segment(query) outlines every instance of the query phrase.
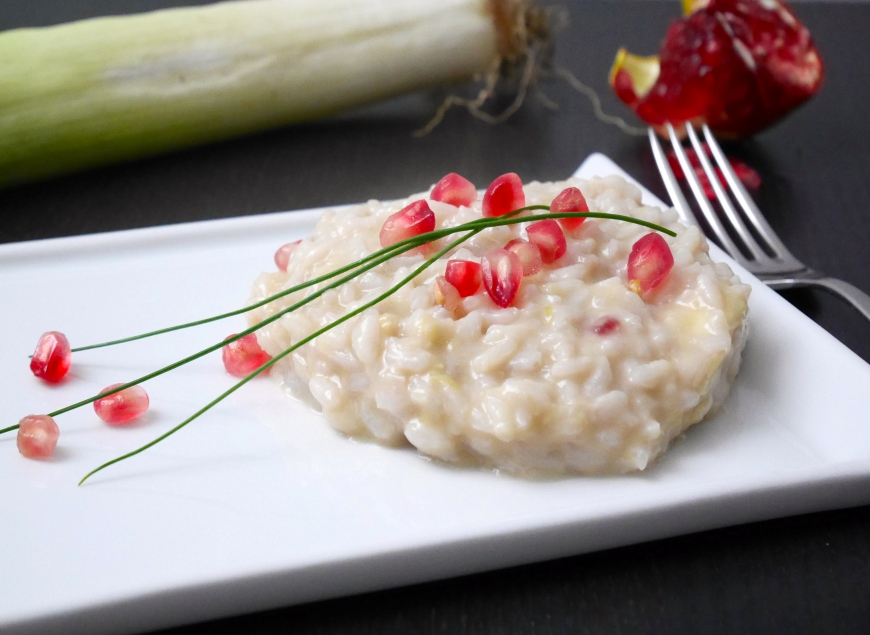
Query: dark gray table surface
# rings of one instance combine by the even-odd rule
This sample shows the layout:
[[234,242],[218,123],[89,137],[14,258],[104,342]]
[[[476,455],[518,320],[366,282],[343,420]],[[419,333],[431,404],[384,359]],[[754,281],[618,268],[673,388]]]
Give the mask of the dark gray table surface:
[[[870,506],[745,525],[479,575],[227,619],[165,631],[166,635],[233,633],[580,633],[870,633]],[[333,119],[0,191],[0,243],[403,196],[424,189],[448,171],[457,171],[482,186],[502,172],[516,171],[526,180],[564,179],[592,151],[604,152],[665,200],[645,138],[630,137],[594,119],[588,100],[559,80],[545,80],[540,88],[561,107],[554,112],[533,97],[508,123],[492,127],[456,110],[428,138],[414,139],[410,134],[427,120],[443,94],[414,95]],[[764,179],[757,199],[772,225],[796,255],[810,265],[870,291],[870,119],[865,114],[870,96],[868,87],[870,3],[803,3],[794,8],[811,30],[826,62],[826,82],[820,95],[781,124],[750,141],[728,146],[728,152],[754,165]],[[571,23],[559,35],[556,62],[599,90],[607,111],[631,117],[610,94],[605,78],[615,51],[621,44],[638,53],[653,53],[679,7],[677,2],[583,0],[567,4]],[[132,12],[191,2],[164,0],[1,0],[0,29],[49,24],[103,14]],[[819,291],[787,291],[787,299],[870,362],[870,325],[842,302]]]

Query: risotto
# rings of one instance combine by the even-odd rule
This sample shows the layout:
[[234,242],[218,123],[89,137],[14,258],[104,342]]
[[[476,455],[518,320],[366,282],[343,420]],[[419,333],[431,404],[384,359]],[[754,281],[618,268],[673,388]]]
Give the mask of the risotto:
[[[446,304],[438,282],[450,259],[477,263],[488,253],[528,235],[522,224],[485,229],[383,302],[321,336],[278,362],[272,371],[296,397],[321,411],[331,426],[345,434],[394,446],[411,445],[424,455],[449,463],[484,466],[521,474],[613,474],[645,469],[657,459],[675,437],[722,405],[737,372],[747,332],[748,285],[742,284],[726,264],[711,262],[705,237],[694,227],[680,226],[675,212],[641,205],[639,189],[616,176],[556,183],[528,183],[523,188],[527,204],[548,204],[567,187],[579,188],[592,211],[628,215],[676,230],[677,238],[665,237],[674,265],[656,288],[644,293],[628,279],[627,263],[634,244],[651,230],[624,221],[592,219],[565,231],[566,253],[524,278],[509,307],[499,306],[484,289]],[[376,202],[325,212],[313,232],[291,253],[286,272],[263,273],[254,284],[253,299],[258,300],[362,258],[380,248],[379,236],[388,217],[415,201],[426,199],[440,229],[481,218],[481,201],[458,207],[420,195],[400,202]],[[400,255],[256,332],[260,344],[271,356],[389,289],[435,251]],[[264,306],[251,314],[252,325],[314,291],[317,286]],[[436,242],[439,249],[451,238]]]

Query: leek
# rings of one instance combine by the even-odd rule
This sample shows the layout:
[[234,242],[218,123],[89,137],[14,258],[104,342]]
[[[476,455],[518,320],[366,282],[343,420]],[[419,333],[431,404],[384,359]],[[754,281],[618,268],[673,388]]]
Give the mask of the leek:
[[177,8],[130,16],[96,18],[52,27],[16,29],[0,33],[0,185],[7,185],[303,121],[414,90],[479,77],[505,60],[521,59],[527,45],[524,23],[527,8],[517,0],[240,0],[190,8]]

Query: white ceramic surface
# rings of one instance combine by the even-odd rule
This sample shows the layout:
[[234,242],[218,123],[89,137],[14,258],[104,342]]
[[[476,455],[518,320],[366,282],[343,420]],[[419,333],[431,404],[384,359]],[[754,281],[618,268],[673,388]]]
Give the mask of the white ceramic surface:
[[[156,436],[232,384],[216,353],[147,384],[153,407],[143,423],[122,431],[102,425],[89,407],[58,417],[63,434],[55,458],[45,462],[25,460],[16,451],[14,433],[0,437],[0,626],[3,633],[127,633],[546,559],[727,525],[870,502],[870,367],[768,288],[753,280],[750,338],[742,370],[724,414],[694,427],[655,467],[641,474],[615,478],[574,478],[537,482],[431,464],[411,452],[351,441],[334,432],[320,417],[283,395],[269,379],[255,381],[175,437],[77,487],[76,482],[87,470]],[[271,268],[274,248],[310,232],[317,210],[0,246],[0,415],[0,428],[29,413],[46,412],[162,365],[242,328],[242,318],[115,348],[77,354],[71,379],[56,388],[43,385],[27,371],[27,357],[43,330],[63,330],[76,346],[221,312],[242,304],[257,272]],[[619,171],[605,156],[593,154],[578,171],[583,177]]]

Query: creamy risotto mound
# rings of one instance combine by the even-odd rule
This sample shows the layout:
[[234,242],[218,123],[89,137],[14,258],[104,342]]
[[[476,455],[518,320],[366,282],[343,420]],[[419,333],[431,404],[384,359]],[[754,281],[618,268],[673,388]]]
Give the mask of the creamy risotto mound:
[[[512,307],[498,307],[482,288],[451,313],[437,302],[434,279],[445,273],[446,257],[387,300],[314,340],[278,363],[273,371],[296,397],[321,410],[330,424],[343,433],[396,446],[411,444],[424,455],[450,463],[485,466],[522,474],[613,474],[645,469],[664,452],[670,441],[722,404],[737,372],[747,330],[747,299],[750,291],[725,264],[712,262],[702,233],[677,223],[676,212],[640,205],[640,190],[618,177],[524,185],[527,204],[549,204],[565,187],[579,187],[592,211],[628,215],[676,230],[677,238],[665,237],[674,257],[674,267],[657,289],[639,296],[627,281],[627,260],[633,244],[652,230],[622,221],[589,219],[567,234],[567,253],[535,274],[524,278]],[[312,234],[292,253],[287,272],[263,273],[254,284],[253,299],[258,300],[362,258],[380,248],[379,233],[387,217],[425,194],[389,203],[373,201],[352,208],[325,212]],[[425,260],[422,254],[399,256],[257,332],[258,342],[272,356],[385,291]],[[523,225],[486,229],[448,257],[478,262],[485,253],[524,235]],[[480,200],[468,208],[429,201],[439,229],[481,218]],[[307,289],[259,309],[250,316],[253,324],[311,293]]]

